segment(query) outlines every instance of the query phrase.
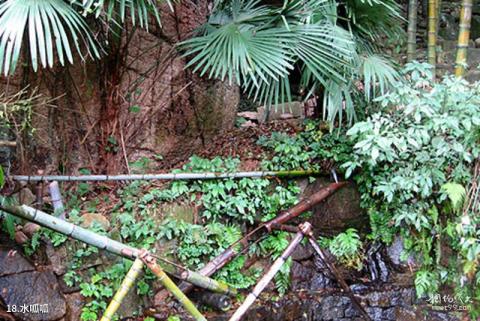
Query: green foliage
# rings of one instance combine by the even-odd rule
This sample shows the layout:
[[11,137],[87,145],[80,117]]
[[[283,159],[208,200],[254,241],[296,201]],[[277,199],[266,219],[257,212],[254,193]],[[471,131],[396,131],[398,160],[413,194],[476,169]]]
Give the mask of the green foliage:
[[[440,284],[448,283],[462,287],[473,297],[480,298],[478,287],[480,276],[478,272],[478,255],[480,251],[479,232],[479,220],[471,213],[461,211],[465,198],[465,186],[472,178],[472,163],[479,155],[478,135],[480,126],[480,83],[469,84],[463,80],[447,76],[440,83],[432,83],[430,67],[425,64],[414,63],[406,66],[405,71],[409,84],[399,83],[394,91],[378,99],[380,110],[365,121],[357,123],[347,132],[355,144],[353,160],[343,164],[348,176],[361,167],[361,171],[355,176],[362,193],[362,206],[369,211],[372,228],[371,238],[390,242],[394,234],[401,233],[409,250],[418,255],[421,268],[417,275],[415,284],[419,295],[436,292]],[[454,253],[448,258],[442,258],[442,247],[449,247]]]
[[[79,57],[89,56],[93,58],[101,58],[101,47],[87,22],[87,18],[92,17],[118,30],[115,36],[119,36],[118,31],[120,24],[125,22],[126,11],[129,11],[132,24],[148,29],[149,18],[151,14],[160,22],[155,0],[84,0],[80,1],[46,0],[31,1],[27,0],[10,1],[2,0],[0,4],[0,71],[7,75],[13,73],[19,60],[22,48],[27,42],[32,66],[35,72],[40,64],[44,68],[53,66],[56,61],[63,66],[67,62],[72,63],[75,50]],[[109,45],[107,40],[104,45]]]
[[321,240],[321,243],[328,248],[331,253],[338,259],[338,261],[346,266],[359,270],[363,269],[363,264],[364,256],[362,242],[358,234],[357,230],[353,228],[349,228],[344,232],[339,234],[330,240],[325,238]]
[[[345,113],[350,124],[355,118],[354,100],[359,97],[368,101],[378,93],[384,94],[398,75],[388,61],[376,54],[376,43],[385,35],[392,37],[403,33],[400,26],[401,20],[399,6],[393,1],[355,1],[339,2],[331,0],[286,1],[282,6],[266,4],[251,0],[218,0],[207,22],[197,35],[181,44],[186,56],[193,56],[187,66],[203,75],[223,79],[227,78],[244,87],[249,96],[268,107],[292,99],[290,76],[293,70],[299,70],[301,74],[300,89],[298,93],[307,99],[322,87],[325,91],[324,100],[324,117],[332,123],[338,118],[341,124]],[[356,83],[364,81],[364,91]]]
[[460,210],[463,205],[463,202],[466,196],[466,192],[465,188],[461,185],[456,183],[451,183],[451,182],[445,184],[441,186],[441,191],[445,192],[450,200],[452,204],[454,210]]
[[[272,218],[281,210],[289,207],[296,203],[299,190],[295,184],[290,182],[273,186],[268,179],[228,179],[207,181],[181,182],[173,182],[169,189],[153,192],[155,200],[183,198],[201,208],[200,217],[207,223],[201,224],[192,224],[176,220],[168,219],[163,222],[159,234],[160,238],[169,240],[173,239],[177,240],[177,246],[173,254],[180,262],[194,269],[199,268],[207,261],[216,256],[241,237],[241,231],[238,226]],[[261,272],[256,267],[243,271],[246,255],[241,255],[214,275],[219,279],[225,281],[235,287],[246,288],[254,284]],[[237,170],[239,159],[228,159],[215,158],[211,160],[204,159],[194,156],[181,170],[191,172],[231,172]],[[288,233],[279,233],[270,236],[260,244],[258,251],[262,256],[269,255],[273,253],[275,257],[281,253],[288,243]],[[278,284],[280,292],[285,289],[288,278],[286,275]]]
[[300,169],[307,170],[311,169],[316,170],[320,170],[324,161],[342,164],[351,160],[352,145],[345,135],[341,135],[341,132],[337,133],[325,133],[324,129],[328,131],[328,125],[326,128],[323,123],[314,121],[306,121],[304,130],[293,135],[285,133],[274,132],[269,137],[263,136],[258,140],[258,144],[268,149],[272,150],[273,154],[271,158],[263,162],[263,168],[270,170],[298,170]]

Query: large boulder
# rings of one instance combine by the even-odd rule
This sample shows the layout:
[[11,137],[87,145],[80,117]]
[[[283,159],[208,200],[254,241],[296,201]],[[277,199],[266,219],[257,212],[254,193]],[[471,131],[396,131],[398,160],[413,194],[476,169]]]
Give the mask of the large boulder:
[[48,271],[40,272],[34,271],[32,272],[27,272],[0,277],[0,298],[10,309],[18,320],[31,321],[51,321],[60,319],[66,314],[66,303],[63,295],[59,292],[57,280],[55,276],[52,272]]
[[10,248],[5,248],[0,246],[0,277],[13,274],[34,271],[33,265],[29,262],[17,251]]
[[[346,186],[340,189],[325,200],[313,208],[311,222],[315,230],[323,234],[336,234],[350,227],[354,227],[360,230],[367,226],[368,222],[368,218],[365,212],[360,206],[360,194],[357,189],[356,184],[352,182],[348,182]],[[318,191],[332,183],[326,178],[318,178],[314,183],[309,185],[305,190],[304,195],[308,196]]]

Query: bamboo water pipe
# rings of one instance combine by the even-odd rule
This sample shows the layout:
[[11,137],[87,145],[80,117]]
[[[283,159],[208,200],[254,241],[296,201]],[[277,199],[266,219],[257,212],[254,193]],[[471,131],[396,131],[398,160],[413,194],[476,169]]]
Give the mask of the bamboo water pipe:
[[[91,231],[28,206],[23,205],[21,206],[0,206],[0,210],[40,225],[46,227],[80,241],[96,247],[124,257],[133,260],[139,256],[140,250]],[[200,274],[172,264],[166,264],[164,267],[165,271],[180,279],[211,291],[232,295],[236,292],[223,283],[209,278]]]
[[143,268],[143,261],[139,258],[137,258],[127,273],[124,279],[119,288],[112,299],[104,313],[100,321],[111,321],[113,316],[121,305],[123,300],[127,294],[129,290],[133,287],[135,281],[141,272]]
[[121,181],[144,180],[205,180],[212,179],[235,178],[249,178],[272,177],[298,177],[313,176],[322,174],[322,172],[314,170],[293,170],[289,171],[246,171],[226,173],[227,172],[214,172],[192,173],[171,173],[157,174],[103,175],[17,175],[10,176],[12,179],[18,181],[25,181],[29,182],[34,181],[65,181],[69,182],[90,181]]
[[313,237],[313,235],[308,235],[309,242],[314,250],[320,258],[326,265],[333,274],[340,285],[344,291],[350,298],[353,304],[362,315],[365,320],[370,321],[372,320],[368,314],[360,303],[354,295],[351,289],[347,284],[344,279],[340,274],[334,264],[328,259],[323,251],[318,245],[316,241]]
[[157,263],[154,257],[145,251],[140,252],[140,257],[142,260],[152,272],[156,276],[157,276],[162,285],[175,296],[175,297],[192,316],[198,321],[208,321],[198,310],[195,306],[186,295],[182,292]]
[[[234,259],[236,255],[242,251],[247,245],[249,239],[256,233],[262,230],[271,231],[273,226],[284,223],[310,209],[334,193],[339,189],[346,185],[346,182],[333,183],[308,197],[301,200],[294,206],[268,222],[262,224],[244,237],[230,246],[223,252],[209,262],[197,272],[202,275],[210,276]],[[179,287],[182,291],[187,292],[193,288],[190,284],[182,282]],[[157,297],[161,299],[168,295],[165,291],[157,293]]]
[[54,215],[64,220],[65,220],[66,216],[66,213],[64,207],[60,190],[59,185],[57,181],[52,181],[48,186],[51,199],[54,210]]
[[260,294],[275,276],[299,243],[301,242],[305,235],[311,233],[311,227],[310,223],[306,222],[299,226],[300,230],[295,236],[281,255],[272,265],[268,271],[261,279],[254,288],[251,293],[247,296],[245,300],[242,304],[235,312],[228,321],[239,321],[244,315]]

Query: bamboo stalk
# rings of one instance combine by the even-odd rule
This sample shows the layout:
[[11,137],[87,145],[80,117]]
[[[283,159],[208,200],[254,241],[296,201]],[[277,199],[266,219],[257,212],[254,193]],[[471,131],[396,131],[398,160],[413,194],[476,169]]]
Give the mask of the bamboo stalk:
[[438,14],[437,5],[437,0],[429,0],[428,5],[428,46],[427,51],[428,59],[428,63],[433,66],[433,76],[435,79],[436,59],[436,55],[437,33],[436,29],[437,27],[437,12]]
[[460,28],[458,40],[456,59],[455,75],[458,77],[463,77],[465,73],[465,67],[467,63],[467,52],[469,41],[470,35],[471,21],[473,0],[462,0],[462,7],[460,17]]
[[309,244],[310,243],[314,250],[320,258],[325,264],[335,277],[337,281],[340,285],[344,291],[350,298],[353,304],[362,315],[364,319],[369,321],[373,320],[370,317],[353,293],[351,289],[347,284],[344,279],[338,271],[334,264],[327,258],[323,251],[318,245],[316,241],[312,235],[308,235]]
[[191,315],[198,321],[208,321],[198,310],[195,306],[167,275],[152,256],[147,253],[142,253],[141,258],[154,275],[156,275],[163,286],[176,297],[176,298]]
[[417,22],[418,0],[410,0],[408,8],[408,28],[407,35],[408,33],[407,48],[407,61],[410,62],[416,59],[416,44]]
[[260,294],[270,282],[281,267],[292,253],[296,247],[302,240],[304,236],[304,231],[307,235],[311,230],[311,225],[305,222],[301,228],[302,231],[298,232],[289,244],[282,254],[272,265],[268,271],[260,280],[256,285],[252,291],[246,298],[242,304],[235,312],[228,321],[238,321],[242,318],[249,308]]
[[15,147],[17,146],[17,142],[16,141],[12,141],[0,140],[0,147]]
[[144,180],[201,180],[212,179],[235,178],[249,178],[272,177],[297,177],[314,176],[322,174],[322,171],[310,170],[293,170],[291,171],[245,171],[228,173],[220,172],[186,173],[145,174],[139,174],[105,175],[30,175],[15,175],[11,176],[12,179],[18,181],[25,181],[29,182],[34,181],[65,181],[69,182],[88,181],[121,181]]
[[141,272],[143,268],[143,261],[139,258],[137,258],[127,273],[124,279],[119,288],[112,299],[104,313],[100,321],[111,321],[113,316],[121,305],[123,300],[127,294],[129,290],[133,287],[135,281]]
[[61,194],[58,182],[54,181],[49,184],[49,190],[54,210],[54,214],[58,217],[64,220],[65,220],[66,216],[63,203]]
[[[55,231],[80,241],[126,258],[133,260],[139,256],[140,250],[91,231],[58,218],[26,205],[20,206],[0,206],[0,210],[51,229]],[[208,290],[231,295],[236,290],[231,290],[224,283],[208,278],[208,276],[200,275],[196,272],[190,271],[167,262],[164,260],[166,264],[163,267],[165,271],[180,279],[188,282],[200,287],[206,286]]]
[[[197,272],[202,275],[210,276],[234,259],[236,255],[246,248],[248,245],[248,240],[256,233],[263,230],[270,232],[273,226],[280,225],[297,216],[309,210],[344,186],[345,186],[346,182],[342,182],[338,183],[333,183],[308,197],[301,200],[294,206],[268,222],[262,224],[244,237],[230,246],[223,252],[209,262]],[[187,292],[193,288],[189,283],[180,283],[179,287],[182,291]],[[155,296],[161,299],[168,295],[166,292],[160,292]]]

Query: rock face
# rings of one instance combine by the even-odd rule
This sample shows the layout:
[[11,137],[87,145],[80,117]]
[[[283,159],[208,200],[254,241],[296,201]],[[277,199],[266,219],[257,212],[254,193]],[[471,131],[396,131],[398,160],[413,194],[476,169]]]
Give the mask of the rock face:
[[5,276],[0,278],[0,296],[5,303],[10,309],[19,320],[32,321],[44,321],[57,320],[64,316],[66,312],[66,306],[65,299],[59,291],[56,276],[51,272],[40,272],[34,271],[32,272],[27,272]]
[[[353,182],[349,182],[348,185],[340,189],[324,201],[313,208],[311,222],[313,226],[317,231],[329,234],[336,234],[343,231],[349,227],[354,227],[358,229],[362,229],[367,225],[368,217],[360,207],[360,195]],[[304,195],[307,196],[323,188],[331,183],[328,179],[322,178],[318,178],[314,183],[309,185],[305,190]]]
[[30,272],[35,270],[33,266],[18,252],[14,250],[7,248],[0,247],[0,277],[17,273]]
[[[117,127],[107,146],[113,155],[120,158],[119,167],[126,162],[121,157],[124,151],[131,162],[143,156],[151,156],[160,154],[166,158],[182,157],[208,143],[215,135],[233,127],[239,99],[239,87],[225,82],[198,77],[185,69],[186,59],[177,54],[174,44],[187,38],[201,23],[205,22],[208,12],[208,2],[177,3],[174,14],[166,5],[162,10],[162,27],[152,24],[149,32],[126,25],[125,29],[132,33],[126,56],[118,59],[124,64],[111,63],[115,53],[109,53],[97,61],[87,60],[83,65],[79,57],[75,57],[75,64],[64,68],[58,67],[33,73],[29,68],[17,68],[15,75],[0,79],[1,91],[11,95],[28,83],[30,88],[37,88],[45,101],[51,101],[56,106],[37,104],[32,121],[37,132],[25,144],[28,148],[22,158],[27,163],[22,167],[23,172],[34,173],[37,168],[45,169],[47,173],[56,173],[60,167],[72,175],[81,167],[95,168],[101,160],[104,149],[97,142],[105,140],[105,120]],[[118,89],[119,101],[111,105],[116,110],[108,109],[105,96],[114,95],[101,84],[109,82],[108,75],[113,74],[110,65],[115,65],[119,74],[113,87]],[[124,143],[122,154],[119,146],[122,139]]]

